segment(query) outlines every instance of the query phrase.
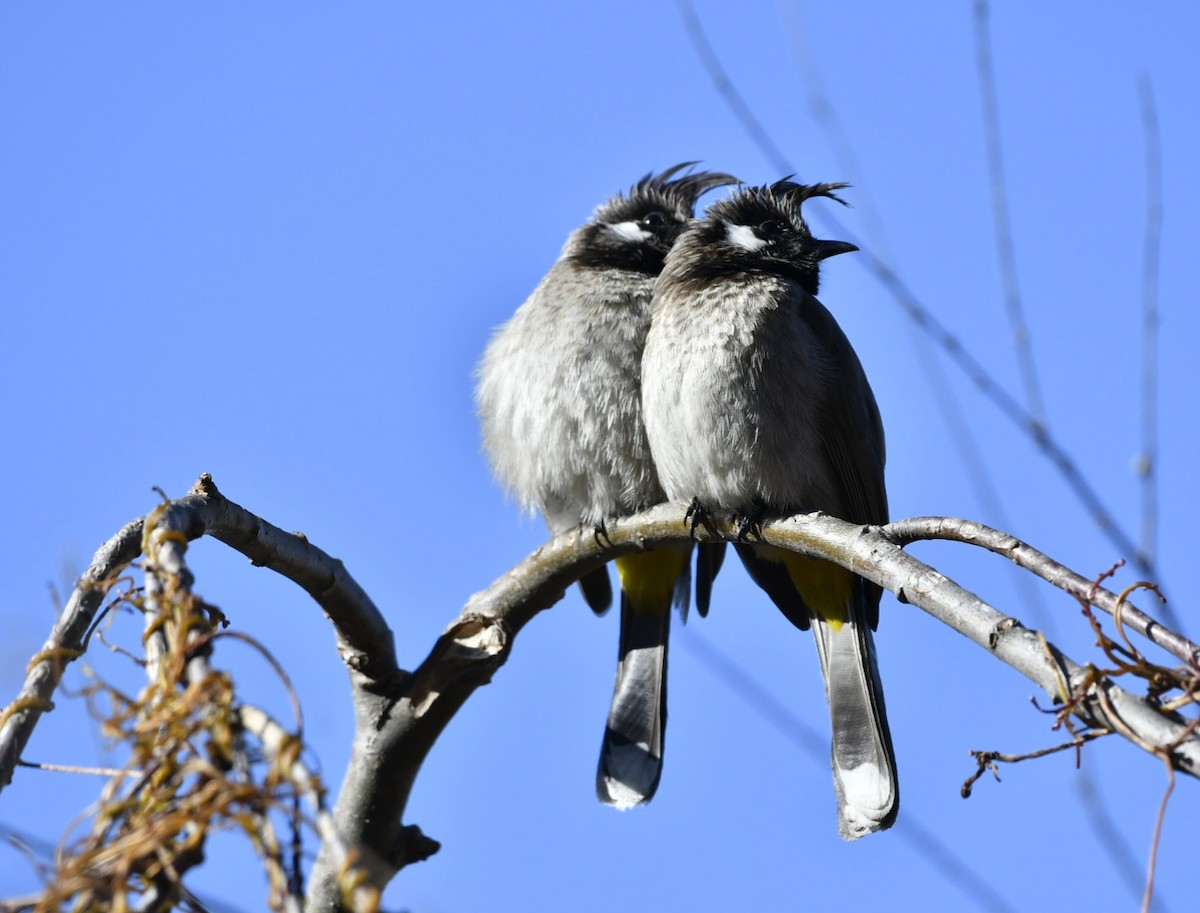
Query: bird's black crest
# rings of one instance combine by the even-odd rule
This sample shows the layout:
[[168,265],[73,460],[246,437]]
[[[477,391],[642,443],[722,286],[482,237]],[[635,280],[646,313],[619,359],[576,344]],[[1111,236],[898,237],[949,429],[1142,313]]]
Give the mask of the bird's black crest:
[[[660,272],[665,255],[683,228],[692,218],[696,200],[705,192],[716,187],[739,183],[734,176],[716,172],[679,173],[694,166],[696,162],[683,162],[658,174],[648,174],[632,186],[628,192],[617,195],[599,207],[583,230],[580,241],[568,255],[575,265],[586,268],[612,268],[627,269],[653,276]],[[636,243],[620,239],[611,234],[606,227],[624,222],[641,222],[656,212],[665,217],[651,229],[651,237]]]
[[740,188],[728,198],[718,201],[708,211],[709,218],[716,218],[731,224],[752,225],[762,221],[767,213],[784,216],[798,228],[808,229],[801,212],[801,205],[811,198],[824,197],[849,206],[835,191],[848,187],[847,183],[841,182],[806,185],[794,182],[788,177],[766,186]]
[[675,175],[698,164],[697,162],[683,162],[656,175],[649,173],[631,187],[629,191],[614,197],[599,208],[595,216],[596,220],[610,223],[636,218],[651,211],[664,209],[682,223],[692,217],[696,201],[704,193],[714,188],[738,183],[738,179],[732,175],[716,172],[696,172],[674,179]]

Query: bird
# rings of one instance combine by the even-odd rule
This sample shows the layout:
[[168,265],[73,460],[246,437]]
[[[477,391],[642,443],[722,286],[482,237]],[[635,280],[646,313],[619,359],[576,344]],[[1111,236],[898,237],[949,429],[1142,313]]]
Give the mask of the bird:
[[[645,177],[598,207],[587,222],[570,234],[556,262],[508,322],[495,331],[480,362],[476,397],[484,447],[497,478],[529,510],[539,511],[554,535],[584,524],[603,536],[605,520],[629,515],[664,501],[641,419],[640,372],[654,283],[672,243],[693,216],[696,199],[713,188],[738,182],[731,174],[691,170],[695,162],[686,162]],[[687,609],[691,546],[683,543],[615,558],[621,589],[618,668],[596,776],[596,792],[602,802],[624,809],[649,801],[656,791],[661,774],[666,717],[666,672],[671,604]],[[718,548],[702,548],[697,565],[697,609],[707,614],[712,581],[724,553]],[[598,615],[606,611],[613,599],[607,572],[603,567],[579,580],[586,602]]]
[[831,752],[840,836],[850,840],[892,826],[899,807],[898,780],[872,633],[878,622],[881,588],[836,565],[751,540],[763,517],[822,511],[862,525],[888,522],[882,418],[861,363],[838,323],[817,298],[820,264],[827,258],[859,249],[851,243],[814,238],[800,211],[804,201],[821,197],[844,203],[836,192],[849,185],[838,183],[800,184],[788,178],[760,187],[741,186],[713,204],[679,236],[667,257],[656,285],[642,368],[643,416],[655,466],[668,500],[688,505],[693,518],[728,513],[740,526],[736,549],[750,575],[795,627],[813,630],[831,716]]

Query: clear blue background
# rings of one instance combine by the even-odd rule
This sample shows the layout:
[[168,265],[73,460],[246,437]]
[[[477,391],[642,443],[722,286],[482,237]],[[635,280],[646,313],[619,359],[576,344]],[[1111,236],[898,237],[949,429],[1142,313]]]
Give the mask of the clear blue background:
[[[471,375],[491,329],[511,315],[593,207],[648,172],[693,158],[757,184],[781,178],[714,91],[673,3],[619,1],[585,4],[9,3],[0,8],[0,479],[3,485],[0,686],[11,696],[56,612],[47,585],[63,589],[115,529],[208,470],[228,497],[340,557],[386,613],[405,666],[417,664],[464,602],[543,541],[543,531],[502,497],[479,451]],[[418,911],[677,909],[1049,909],[1135,909],[1165,775],[1160,763],[1115,738],[1086,749],[1082,776],[1069,753],[1007,769],[962,801],[970,748],[1027,751],[1062,739],[1030,704],[1033,686],[915,608],[886,599],[878,642],[904,790],[898,827],[851,845],[838,839],[825,749],[803,750],[803,725],[822,746],[828,725],[812,648],[730,564],[718,583],[712,616],[675,629],[669,748],[662,788],[650,807],[619,815],[593,799],[593,772],[616,660],[616,617],[595,620],[574,592],[521,634],[509,665],[458,714],[418,779],[408,818],[445,844],[438,856],[399,875],[386,903]],[[1125,527],[1136,532],[1141,263],[1146,187],[1137,81],[1151,79],[1161,120],[1165,198],[1161,284],[1161,575],[1194,638],[1198,633],[1185,587],[1194,566],[1196,408],[1196,246],[1200,242],[1195,5],[1058,3],[993,10],[994,52],[1018,270],[1051,424]],[[864,247],[887,261],[1008,390],[1021,397],[995,253],[970,4],[784,3],[697,3],[697,11],[731,77],[803,180],[852,180],[843,219]],[[999,524],[1092,577],[1119,557],[1036,449],[935,352],[853,254],[828,265],[821,295],[855,344],[876,390],[889,435],[889,486],[893,516],[950,513]],[[352,738],[345,677],[321,612],[297,589],[210,541],[189,551],[200,592],[267,645],[294,674],[314,752],[336,788]],[[1021,589],[1002,562],[954,545],[913,549],[1002,609],[1049,631],[1076,659],[1095,658],[1091,636],[1069,598]],[[23,770],[0,801],[0,823],[53,842],[99,786],[93,779]],[[1198,783],[1181,780],[1169,807],[1158,861],[1162,909],[1188,910],[1193,895]],[[63,694],[26,751],[31,760],[86,764],[118,762]],[[196,888],[235,909],[261,909],[266,888],[243,844],[217,842]],[[982,502],[940,405],[936,388],[954,391],[1004,509]],[[288,716],[281,689],[255,654],[229,642],[216,659],[234,671],[244,696]],[[708,660],[700,639],[717,647],[799,720],[783,730]],[[823,83],[857,165],[812,115],[813,74]],[[19,854],[0,847],[0,895],[33,889],[37,881]],[[921,840],[933,834],[979,882],[964,892]],[[136,687],[137,677],[97,644],[93,662]],[[136,645],[135,621],[123,619],[111,638]],[[1116,839],[1129,849],[1121,864],[1102,847]],[[1106,825],[1080,796],[1099,793]]]

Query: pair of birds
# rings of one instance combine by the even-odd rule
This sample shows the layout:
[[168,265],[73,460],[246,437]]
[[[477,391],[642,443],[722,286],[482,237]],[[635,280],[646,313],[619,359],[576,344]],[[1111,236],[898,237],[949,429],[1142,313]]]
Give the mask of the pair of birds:
[[[858,249],[849,243],[813,238],[800,207],[809,198],[833,198],[843,184],[802,185],[786,179],[764,187],[745,187],[727,173],[697,172],[687,162],[644,179],[599,207],[589,221],[570,235],[557,262],[509,322],[496,331],[481,361],[477,394],[484,444],[498,478],[528,508],[540,511],[553,534],[631,514],[667,500],[690,505],[689,511],[732,513],[750,530],[761,517],[819,510],[862,524],[887,523],[883,430],[877,406],[859,360],[833,317],[815,297],[823,259]],[[851,840],[893,824],[898,806],[897,777],[871,633],[877,624],[880,588],[839,567],[749,540],[734,545],[750,575],[794,625],[815,634],[832,722],[832,762],[841,836]],[[680,543],[615,559],[621,587],[619,666],[596,779],[599,799],[623,809],[650,800],[660,780],[665,730],[667,651],[671,604],[688,605],[692,545]],[[696,596],[698,610],[705,615],[724,544],[697,549]],[[599,614],[608,609],[613,594],[605,568],[580,580],[586,602]],[[694,219],[694,204],[707,190],[737,184],[738,188]]]

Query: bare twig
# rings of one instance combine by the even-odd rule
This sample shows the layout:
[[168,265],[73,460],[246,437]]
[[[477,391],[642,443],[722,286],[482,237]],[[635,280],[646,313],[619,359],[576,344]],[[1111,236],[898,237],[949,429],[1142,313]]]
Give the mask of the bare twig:
[[975,0],[973,7],[976,45],[976,54],[990,183],[993,220],[1005,306],[1017,359],[1025,390],[1026,406],[1032,423],[1043,428],[1046,424],[1044,404],[1019,287],[1012,227],[1009,212],[994,67],[992,60],[988,0]]
[[[841,178],[852,181],[856,187],[855,209],[862,214],[876,250],[886,250],[888,242],[884,225],[872,200],[869,186],[861,177],[864,172],[854,147],[839,115],[839,108],[826,86],[804,24],[802,4],[781,0],[778,4],[779,12],[785,23],[794,57],[801,74],[810,114],[825,133],[839,166]],[[693,21],[688,27],[692,43],[707,42],[693,11],[681,10],[686,22],[689,12]],[[705,64],[711,71],[713,65]]]
[[[1176,780],[1175,769],[1170,757],[1169,751],[1158,751],[1159,755],[1166,765],[1167,783],[1157,812],[1148,861],[1142,908],[1142,913],[1149,913],[1152,903],[1158,850],[1168,802],[1174,790]],[[1189,733],[1194,734],[1200,726],[1200,718],[1192,720],[1188,728]]]
[[52,772],[100,776],[108,778],[116,778],[142,775],[140,771],[134,770],[48,763],[44,762],[34,762],[18,761],[18,766]]
[[1079,751],[1084,744],[1110,734],[1110,731],[1086,731],[1067,742],[1020,754],[1013,754],[994,751],[971,750],[970,753],[977,763],[977,770],[963,782],[960,792],[963,798],[969,798],[974,785],[986,771],[991,771],[998,782],[1000,778],[996,763],[1015,763],[1043,757],[1069,749],[1075,749],[1077,757],[1076,762],[1077,768],[1079,763]]
[[1157,467],[1158,455],[1157,429],[1158,337],[1158,291],[1163,209],[1162,174],[1162,156],[1157,112],[1152,85],[1148,76],[1143,75],[1138,83],[1145,150],[1146,185],[1146,203],[1142,271],[1142,317],[1141,412],[1141,451],[1135,464],[1140,481],[1142,509],[1139,565],[1150,566],[1155,561],[1158,520]]
[[[942,517],[920,517],[893,522],[885,527],[886,532],[899,546],[930,539],[958,541],[977,546],[1004,556],[1050,583],[1077,598],[1091,603],[1114,616],[1120,601],[1117,595],[1097,585],[1009,534],[972,521]],[[1130,605],[1122,608],[1122,621],[1143,636],[1189,665],[1200,664],[1200,646]]]
[[747,132],[775,169],[781,173],[789,173],[793,170],[788,163],[786,158],[754,115],[749,106],[726,74],[709,41],[691,3],[687,0],[677,0],[677,4],[690,40],[702,60],[717,91],[724,99]]
[[[279,782],[268,769],[261,783],[255,781],[237,727],[232,683],[228,677],[209,668],[214,613],[192,592],[192,577],[184,559],[191,517],[168,501],[147,516],[142,532],[146,584],[144,597],[129,601],[145,615],[148,686],[133,700],[98,682],[91,690],[108,694],[113,711],[102,718],[105,733],[128,748],[127,770],[107,781],[85,834],[57,855],[54,874],[46,885],[44,908],[165,910],[186,902],[185,875],[204,861],[208,834],[221,823],[236,823],[260,850],[272,885],[281,883],[269,816],[279,801]],[[277,890],[273,908],[300,910]]]
[[90,566],[81,577],[46,642],[27,669],[25,682],[17,698],[0,713],[0,791],[10,783],[15,766],[42,713],[54,707],[51,700],[67,664],[80,655],[86,634],[109,589],[127,565],[140,555],[143,519],[139,518],[126,525],[97,551]]
[[[1126,828],[1111,815],[1106,803],[1102,801],[1094,779],[1089,774],[1089,768],[1083,767],[1075,779],[1074,786],[1089,822],[1089,831],[1108,857],[1113,872],[1132,897],[1140,897],[1144,890],[1145,874],[1141,857],[1129,843],[1126,837]],[[1167,907],[1161,901],[1157,908],[1160,913],[1166,913]],[[1091,767],[1095,766],[1094,758]]]
[[[330,617],[338,636],[338,649],[349,669],[359,717],[371,728],[381,717],[381,693],[399,677],[391,634],[382,616],[341,565],[300,537],[282,532],[222,497],[208,476],[203,476],[187,497],[160,505],[148,516],[132,522],[101,548],[73,593],[49,641],[31,662],[25,686],[17,699],[0,712],[0,782],[7,783],[41,713],[52,707],[50,700],[66,664],[78,657],[103,599],[127,566],[145,552],[147,576],[144,598],[125,594],[124,600],[144,610],[147,620],[147,673],[164,695],[186,680],[188,701],[208,700],[206,690],[225,681],[210,669],[207,659],[213,638],[210,625],[220,615],[191,594],[191,577],[183,558],[187,542],[206,532],[304,586]],[[354,909],[373,909],[377,904],[376,879],[363,877],[354,857],[362,852],[345,849],[355,844],[340,837],[330,816],[322,810],[317,821],[323,836],[323,851],[337,868],[333,882],[339,906],[344,901]],[[142,901],[156,907],[182,896],[181,873],[203,855],[164,858],[142,894]],[[252,801],[253,783],[222,797],[212,794],[205,801]],[[110,692],[123,719],[131,719],[142,705]],[[153,765],[130,789],[136,793],[159,772]],[[411,830],[404,832],[415,857],[423,850]],[[215,770],[200,775],[200,782],[220,780]],[[261,846],[268,855],[280,855],[270,840]],[[118,882],[114,887],[120,896],[126,886]]]
[[339,831],[326,807],[325,796],[318,777],[301,761],[298,751],[299,742],[294,733],[290,732],[259,708],[246,705],[239,709],[241,723],[245,730],[259,741],[267,755],[278,759],[276,769],[291,782],[312,807],[318,832],[322,839],[322,851],[330,853],[340,874],[341,898],[349,909],[357,911],[377,910],[379,902],[379,891],[355,867],[356,854]]
[[338,638],[338,652],[353,675],[364,686],[387,681],[397,673],[392,633],[381,613],[339,561],[311,544],[303,534],[285,532],[223,497],[208,474],[203,474],[188,497],[178,502],[197,512],[204,522],[204,532],[245,555],[256,565],[268,567],[303,587],[331,619]]
[[1141,909],[1143,913],[1149,913],[1153,900],[1153,895],[1158,849],[1167,806],[1175,785],[1175,772],[1173,767],[1168,761],[1166,765],[1167,783],[1156,816],[1147,868],[1145,888]]

